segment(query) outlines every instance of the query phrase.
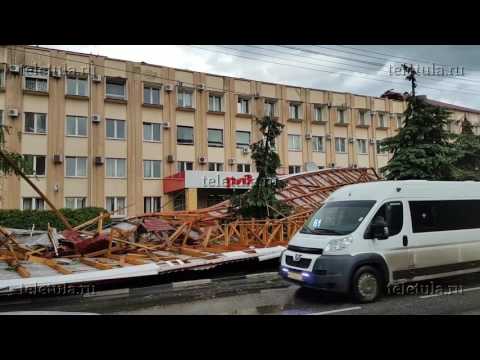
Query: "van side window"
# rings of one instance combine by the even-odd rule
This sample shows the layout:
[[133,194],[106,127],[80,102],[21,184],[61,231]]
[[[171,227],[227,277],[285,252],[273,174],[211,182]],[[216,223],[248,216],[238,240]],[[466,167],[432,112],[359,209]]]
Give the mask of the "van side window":
[[387,222],[389,230],[389,237],[398,234],[402,230],[403,224],[403,207],[402,202],[398,201],[394,201],[383,204],[377,212],[372,220],[372,224],[380,217],[384,219]]
[[410,201],[409,204],[411,214],[413,233],[425,232],[444,231],[480,228],[480,218],[478,214],[480,213],[480,200],[447,200],[443,201]]

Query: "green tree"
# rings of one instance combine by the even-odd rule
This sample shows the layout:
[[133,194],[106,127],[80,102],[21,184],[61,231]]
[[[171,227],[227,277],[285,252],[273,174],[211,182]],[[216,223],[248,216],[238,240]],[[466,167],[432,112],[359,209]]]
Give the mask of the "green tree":
[[455,144],[451,140],[455,137],[447,129],[450,122],[449,113],[446,109],[430,105],[421,99],[411,95],[407,100],[407,108],[404,114],[405,119],[404,125],[395,136],[383,140],[380,147],[393,155],[388,164],[380,169],[385,178],[389,180],[423,179],[428,180],[456,180],[456,169],[455,165],[458,155]]
[[255,218],[259,219],[268,218],[276,218],[288,215],[291,211],[290,207],[276,198],[277,192],[286,185],[278,178],[276,172],[281,164],[279,156],[275,151],[275,140],[281,133],[284,125],[269,116],[260,119],[256,119],[259,129],[263,136],[261,140],[251,145],[252,155],[258,174],[256,181],[251,190],[243,194],[232,197],[232,205],[236,213],[245,218]]
[[14,152],[9,151],[6,142],[6,135],[13,131],[11,127],[4,125],[0,124],[0,172],[1,176],[14,174],[19,175],[15,168],[12,166],[11,162],[13,162],[21,171],[30,170],[32,165],[28,163],[22,155]]
[[461,134],[458,135],[455,142],[458,158],[455,164],[457,171],[456,180],[471,180],[480,181],[480,137],[474,134],[471,122],[465,117],[462,122],[462,129]]

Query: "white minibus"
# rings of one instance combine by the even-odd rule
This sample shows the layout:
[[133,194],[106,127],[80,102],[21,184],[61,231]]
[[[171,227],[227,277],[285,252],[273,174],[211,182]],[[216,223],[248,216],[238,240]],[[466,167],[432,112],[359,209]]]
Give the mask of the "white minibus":
[[381,181],[344,186],[330,195],[321,208],[314,212],[301,229],[290,241],[287,248],[282,254],[279,272],[282,277],[301,286],[351,294],[358,302],[371,302],[377,299],[388,286],[457,275],[480,271],[480,181],[453,182],[414,180],[400,181]]

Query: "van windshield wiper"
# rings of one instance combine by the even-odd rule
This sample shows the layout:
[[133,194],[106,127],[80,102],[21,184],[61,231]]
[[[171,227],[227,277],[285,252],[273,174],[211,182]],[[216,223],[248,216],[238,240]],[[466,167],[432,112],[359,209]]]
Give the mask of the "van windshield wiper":
[[324,233],[336,235],[342,235],[342,233],[336,231],[331,229],[321,228],[316,228],[312,231],[315,233]]

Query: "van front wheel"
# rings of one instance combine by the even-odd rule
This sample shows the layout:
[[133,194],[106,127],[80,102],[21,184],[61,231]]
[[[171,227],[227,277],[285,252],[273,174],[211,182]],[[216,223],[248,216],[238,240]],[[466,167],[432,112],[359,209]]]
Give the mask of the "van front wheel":
[[377,269],[371,266],[361,266],[354,274],[352,280],[352,294],[355,300],[362,303],[366,303],[375,301],[379,297],[381,293],[382,282],[381,281],[381,276]]

